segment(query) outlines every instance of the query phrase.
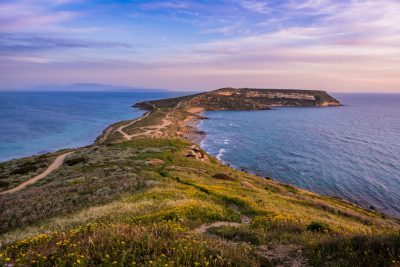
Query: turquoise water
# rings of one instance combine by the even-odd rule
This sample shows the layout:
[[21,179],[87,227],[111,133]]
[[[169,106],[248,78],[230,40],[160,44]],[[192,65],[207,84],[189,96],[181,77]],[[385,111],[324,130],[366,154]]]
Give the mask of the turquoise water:
[[182,94],[163,91],[157,92],[153,91],[145,92],[115,91],[111,92],[0,92],[0,161],[52,151],[64,148],[71,148],[92,144],[107,126],[119,121],[138,117],[144,112],[131,107],[134,103],[145,100],[177,96]]
[[269,111],[228,111],[208,112],[204,114],[211,119],[203,121],[200,127],[208,134],[202,145],[207,152],[236,167],[241,168],[316,192],[339,197],[366,207],[373,207],[386,213],[400,217],[400,94],[387,95],[339,94],[336,97],[347,106],[326,108],[275,108]]

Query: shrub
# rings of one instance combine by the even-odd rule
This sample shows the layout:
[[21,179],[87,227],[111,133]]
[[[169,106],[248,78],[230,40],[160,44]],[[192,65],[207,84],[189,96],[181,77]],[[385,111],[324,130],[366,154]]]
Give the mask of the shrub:
[[298,193],[298,189],[295,187],[291,185],[282,183],[278,183],[282,186],[289,192],[293,194],[297,194]]
[[226,239],[245,242],[248,242],[252,244],[259,245],[263,242],[262,233],[254,229],[251,229],[245,226],[246,227],[236,227],[226,226],[222,226],[220,227],[213,227],[208,229],[208,232]]
[[65,163],[70,166],[77,165],[75,164],[83,163],[87,162],[87,159],[84,157],[74,157],[76,158],[72,158],[65,160]]
[[222,173],[218,173],[212,176],[212,177],[216,179],[223,180],[235,181],[236,179],[226,174]]
[[251,228],[261,228],[265,230],[281,232],[288,233],[301,233],[304,231],[304,227],[293,217],[291,215],[283,214],[279,214],[271,216],[255,216],[251,223]]
[[251,226],[254,228],[264,228],[270,225],[271,225],[271,217],[267,216],[256,216],[252,219],[251,224]]
[[12,175],[21,174],[25,174],[27,173],[36,171],[38,168],[38,166],[33,162],[28,162],[24,164],[19,166],[11,172]]
[[0,180],[0,188],[7,188],[9,186],[9,182]]
[[324,223],[313,221],[307,226],[307,230],[313,232],[325,232],[330,231],[330,226]]

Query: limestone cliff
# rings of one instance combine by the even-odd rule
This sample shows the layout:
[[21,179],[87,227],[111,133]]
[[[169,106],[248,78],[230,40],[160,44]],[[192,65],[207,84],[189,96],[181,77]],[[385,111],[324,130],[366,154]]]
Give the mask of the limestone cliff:
[[188,96],[161,100],[152,101],[137,103],[134,107],[150,110],[156,108],[165,108],[180,107],[195,111],[208,110],[257,110],[268,109],[275,106],[316,106],[320,107],[325,106],[339,106],[340,102],[331,96],[326,91],[308,90],[276,89],[260,89],[242,88],[238,89],[232,88],[224,88],[216,90]]

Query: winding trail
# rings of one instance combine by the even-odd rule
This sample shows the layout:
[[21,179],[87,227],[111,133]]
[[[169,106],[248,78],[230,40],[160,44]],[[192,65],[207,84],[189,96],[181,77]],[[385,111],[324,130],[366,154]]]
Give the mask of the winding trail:
[[28,180],[13,188],[0,192],[0,195],[8,194],[16,192],[22,189],[31,184],[35,183],[40,180],[46,177],[52,172],[57,169],[62,165],[64,161],[67,156],[73,153],[74,152],[67,152],[57,157],[45,171],[38,175]]
[[226,226],[233,227],[238,227],[242,225],[241,223],[230,222],[219,221],[209,224],[204,224],[194,229],[193,232],[198,234],[202,234],[206,233],[209,228],[216,227]]
[[138,134],[129,135],[122,130],[124,129],[143,119],[150,115],[151,112],[147,112],[145,115],[139,118],[132,121],[126,125],[120,126],[116,131],[123,135],[126,140],[130,140],[135,136]]
[[[162,129],[172,124],[170,118],[175,109],[181,108],[180,107],[183,101],[181,101],[169,112],[168,112],[166,116],[162,119],[162,123],[158,125],[147,126],[139,127],[140,130],[146,130],[144,131],[139,133],[133,134],[127,134],[124,130],[124,129],[145,118],[150,115],[152,111],[147,112],[145,115],[137,119],[133,120],[129,123],[125,125],[123,125],[116,129],[116,131],[123,135],[124,139],[129,140],[130,140],[135,137],[144,135],[153,134],[153,135],[162,134],[161,129]],[[157,108],[153,105],[154,110],[160,110]]]
[[193,230],[193,232],[198,234],[202,234],[206,233],[209,228],[216,227],[226,226],[233,227],[240,227],[241,225],[248,224],[252,221],[251,220],[249,217],[242,215],[241,218],[241,222],[239,223],[235,222],[219,221],[213,223],[207,224],[203,224]]

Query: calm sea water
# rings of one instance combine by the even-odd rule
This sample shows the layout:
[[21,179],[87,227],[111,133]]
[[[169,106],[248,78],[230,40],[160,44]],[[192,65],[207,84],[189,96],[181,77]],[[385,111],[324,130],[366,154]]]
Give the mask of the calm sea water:
[[96,139],[109,124],[139,116],[144,112],[130,107],[134,103],[145,100],[177,96],[183,93],[161,92],[139,92],[119,91],[117,92],[0,92],[0,161],[52,151],[64,148],[78,147],[90,144]]
[[211,119],[203,121],[200,127],[208,134],[202,145],[207,152],[238,168],[243,168],[294,185],[323,194],[340,197],[367,207],[372,206],[381,211],[400,217],[400,94],[392,95],[337,94],[336,97],[347,106],[326,108],[278,108],[268,111],[228,111],[208,112],[204,114]]

